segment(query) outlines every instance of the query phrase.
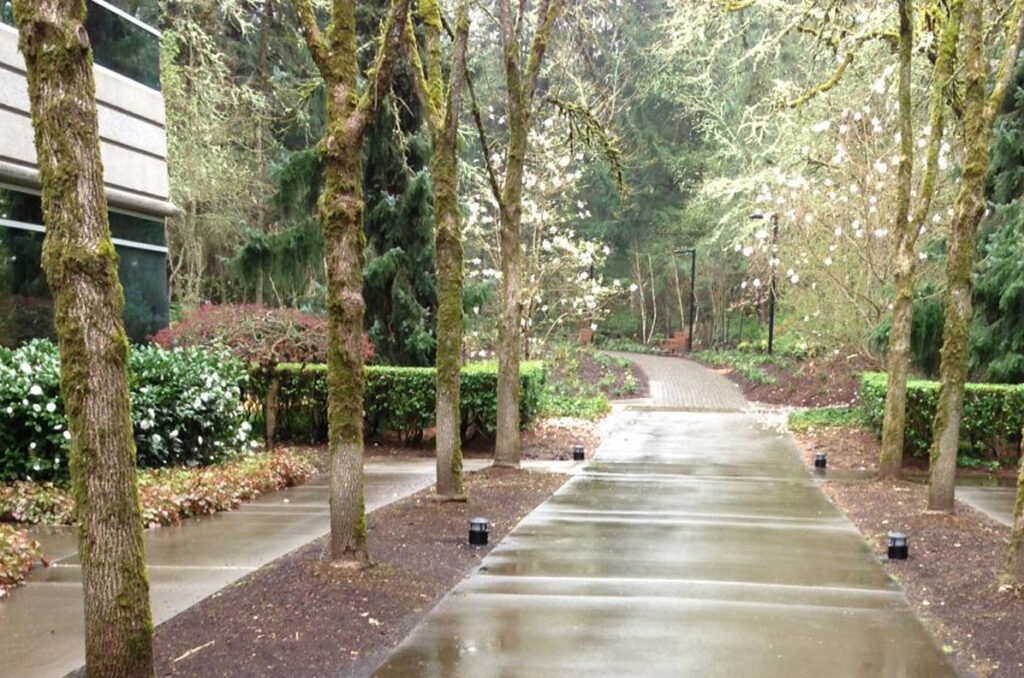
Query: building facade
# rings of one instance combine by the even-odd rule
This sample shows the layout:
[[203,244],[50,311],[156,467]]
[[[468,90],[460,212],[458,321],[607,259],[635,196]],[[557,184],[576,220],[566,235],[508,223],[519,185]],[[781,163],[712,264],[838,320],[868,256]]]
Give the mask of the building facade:
[[[102,0],[89,0],[86,28],[93,46],[100,141],[111,229],[120,262],[119,269],[125,297],[125,325],[131,339],[142,342],[169,322],[165,219],[175,213],[169,197],[164,103],[159,80],[160,33]],[[17,48],[18,39],[10,0],[0,0],[0,346],[14,346],[34,337],[53,337],[53,304],[41,266],[41,249],[45,232],[24,62]]]

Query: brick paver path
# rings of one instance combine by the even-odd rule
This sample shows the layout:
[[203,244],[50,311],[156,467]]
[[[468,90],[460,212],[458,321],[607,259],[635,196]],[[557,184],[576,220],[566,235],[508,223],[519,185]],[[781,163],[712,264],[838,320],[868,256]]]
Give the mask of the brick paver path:
[[737,412],[747,409],[747,402],[738,387],[726,378],[692,361],[679,358],[627,353],[612,353],[617,357],[633,360],[649,377],[652,405],[656,407],[693,411]]

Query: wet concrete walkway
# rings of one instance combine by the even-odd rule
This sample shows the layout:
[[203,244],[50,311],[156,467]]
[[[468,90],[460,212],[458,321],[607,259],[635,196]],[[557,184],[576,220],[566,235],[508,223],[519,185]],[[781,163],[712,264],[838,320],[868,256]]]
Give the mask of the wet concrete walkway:
[[[329,525],[326,479],[264,495],[236,511],[185,521],[182,525],[149,530],[144,534],[155,624],[160,623],[269,562],[327,533]],[[0,678],[59,678],[84,663],[84,626],[81,582],[74,537],[66,531],[41,538],[46,555],[54,562],[49,568],[37,568],[29,574],[27,585],[14,591],[0,606]],[[434,481],[435,460],[427,459],[368,460],[366,464],[367,510],[371,511],[429,486]],[[489,465],[490,459],[466,459],[468,471]]]
[[1013,513],[1016,500],[1016,488],[1010,487],[986,487],[957,485],[956,490],[956,498],[964,502],[1004,525],[1012,527],[1013,523]]
[[671,411],[672,403],[703,402],[688,392],[687,380],[696,374],[718,409],[740,408],[725,386],[687,361],[644,357],[639,361],[652,379],[653,409],[620,410],[618,425],[588,467],[527,518],[413,632],[374,675],[378,678],[560,678],[571,676],[622,678],[951,678],[956,675],[853,526],[828,499],[803,468],[790,437],[765,428],[746,412]]

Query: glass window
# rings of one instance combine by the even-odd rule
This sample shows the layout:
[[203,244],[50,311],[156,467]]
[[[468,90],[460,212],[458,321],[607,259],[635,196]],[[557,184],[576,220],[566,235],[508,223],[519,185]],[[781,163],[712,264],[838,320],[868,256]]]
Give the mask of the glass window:
[[[159,36],[155,31],[104,4],[90,1],[87,5],[86,28],[92,44],[94,62],[154,89],[160,90],[159,53]],[[0,22],[15,26],[12,0],[0,0]]]
[[[40,264],[44,234],[36,230],[43,222],[40,196],[0,187],[0,218],[17,224],[0,224],[0,345],[16,346],[30,339],[39,337],[54,338],[53,315],[53,301]],[[125,298],[124,320],[127,334],[133,341],[142,342],[167,325],[169,316],[166,253],[121,244],[116,247],[119,258],[119,275]],[[163,221],[111,211],[110,218],[114,238],[159,246],[165,243]]]
[[126,214],[110,210],[108,217],[113,238],[160,246],[166,246],[165,224],[162,219],[148,218]]

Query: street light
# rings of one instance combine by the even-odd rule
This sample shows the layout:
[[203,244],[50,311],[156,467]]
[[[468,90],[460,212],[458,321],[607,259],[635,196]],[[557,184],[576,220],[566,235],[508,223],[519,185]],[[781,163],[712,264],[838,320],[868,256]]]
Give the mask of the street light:
[[687,338],[687,352],[692,354],[693,344],[694,321],[695,319],[695,280],[696,248],[677,248],[673,254],[690,254],[691,258],[690,281],[689,318],[689,328]]
[[775,263],[777,246],[778,226],[777,214],[772,213],[768,215],[759,212],[749,215],[749,219],[754,220],[759,220],[770,219],[772,224],[771,243],[770,273],[769,292],[769,327],[768,350],[769,355],[773,354],[775,312],[776,294],[776,267]]

